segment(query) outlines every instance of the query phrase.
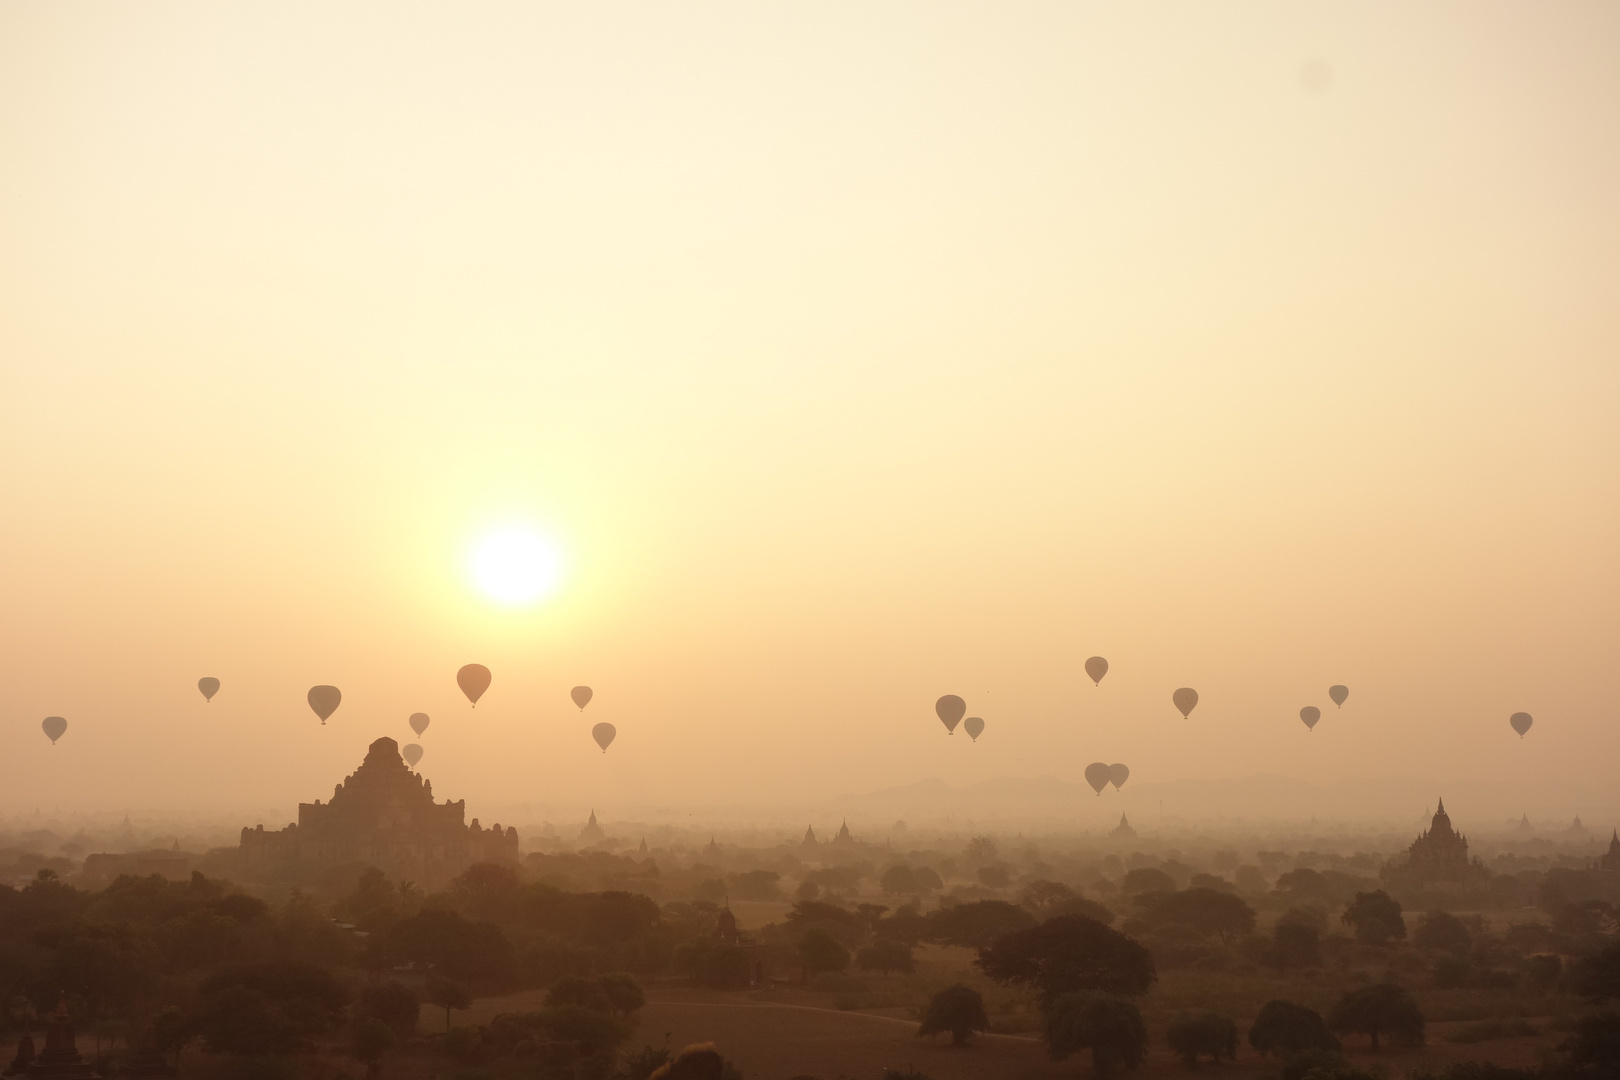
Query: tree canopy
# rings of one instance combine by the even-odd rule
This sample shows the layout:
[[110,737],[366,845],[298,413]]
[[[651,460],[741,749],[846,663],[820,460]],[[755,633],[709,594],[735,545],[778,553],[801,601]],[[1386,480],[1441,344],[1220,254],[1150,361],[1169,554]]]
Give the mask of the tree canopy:
[[1053,1060],[1063,1060],[1075,1053],[1088,1049],[1092,1052],[1093,1070],[1098,1078],[1107,1078],[1122,1069],[1133,1070],[1144,1061],[1147,1044],[1147,1031],[1139,1010],[1134,1003],[1112,995],[1088,993],[1067,993],[1055,998],[1045,1012],[1042,1037]]
[[1047,1005],[1063,994],[1080,991],[1128,995],[1142,994],[1158,979],[1151,953],[1136,941],[1089,918],[1073,915],[1060,917],[1003,936],[981,952],[975,964],[994,981],[1032,986]]
[[1398,1044],[1411,1046],[1422,1045],[1424,1041],[1426,1020],[1408,991],[1398,985],[1385,982],[1358,988],[1345,993],[1335,1005],[1328,1017],[1328,1028],[1339,1034],[1364,1034],[1369,1036],[1371,1048],[1376,1051],[1380,1048],[1380,1038],[1387,1035]]
[[966,1045],[974,1032],[989,1030],[989,1023],[981,995],[975,990],[960,983],[940,991],[932,996],[918,1031],[919,1038],[946,1032],[951,1033],[953,1045]]
[[1263,1006],[1249,1032],[1248,1041],[1257,1052],[1284,1056],[1310,1050],[1338,1052],[1340,1045],[1321,1016],[1310,1008],[1290,1001],[1274,999]]

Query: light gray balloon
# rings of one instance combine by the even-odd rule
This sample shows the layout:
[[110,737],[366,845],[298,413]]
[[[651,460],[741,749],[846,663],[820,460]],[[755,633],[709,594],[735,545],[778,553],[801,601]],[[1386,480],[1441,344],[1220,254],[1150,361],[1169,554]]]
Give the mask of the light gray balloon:
[[595,725],[592,730],[593,738],[601,748],[604,754],[616,736],[616,728],[610,723],[603,722]]
[[206,701],[211,701],[211,699],[220,689],[220,680],[212,677],[204,677],[199,680],[197,685],[199,690],[204,696]]
[[409,718],[409,724],[413,731],[420,737],[430,724],[430,717],[424,713],[419,712],[411,714]]
[[1510,726],[1522,737],[1526,734],[1533,724],[1533,719],[1530,714],[1523,712],[1516,712],[1510,718]]
[[1100,762],[1094,762],[1085,768],[1084,775],[1087,782],[1099,796],[1110,781],[1110,768],[1108,764]]
[[1314,727],[1319,720],[1321,715],[1319,708],[1312,706],[1306,706],[1301,709],[1299,715],[1302,722],[1304,722],[1308,729],[1314,729]]
[[414,768],[421,759],[424,753],[423,749],[420,745],[412,743],[405,746],[401,749],[401,753],[407,765]]
[[1109,668],[1108,660],[1100,656],[1093,656],[1086,660],[1084,666],[1086,672],[1093,680],[1095,684],[1100,684],[1101,679],[1105,676]]
[[53,745],[65,732],[67,728],[67,721],[61,716],[51,716],[44,719],[42,726],[43,731],[50,739]]
[[1328,695],[1337,707],[1342,707],[1343,702],[1348,698],[1349,691],[1347,687],[1341,684],[1332,685],[1328,690]]
[[975,742],[984,729],[985,725],[983,719],[978,717],[967,717],[963,723],[963,727],[966,732],[971,738]]
[[1130,775],[1130,769],[1122,763],[1115,763],[1108,766],[1109,780],[1117,790],[1127,781]]
[[320,719],[323,725],[341,703],[341,692],[337,687],[328,685],[320,685],[312,687],[308,692],[307,700],[311,708]]
[[1185,718],[1189,716],[1191,711],[1196,707],[1199,697],[1195,689],[1184,687],[1176,690],[1173,695],[1173,703]]
[[964,716],[966,707],[964,700],[956,695],[946,695],[939,698],[936,703],[936,713],[942,723],[946,726],[949,733],[954,734],[954,729]]

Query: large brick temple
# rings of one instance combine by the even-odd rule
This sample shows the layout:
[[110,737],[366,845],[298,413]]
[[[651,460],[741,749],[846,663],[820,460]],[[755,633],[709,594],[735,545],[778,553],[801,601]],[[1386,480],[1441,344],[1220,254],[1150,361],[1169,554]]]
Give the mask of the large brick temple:
[[395,740],[383,736],[372,743],[360,767],[335,788],[331,802],[300,803],[297,823],[269,832],[262,826],[242,829],[239,853],[245,871],[252,877],[295,878],[320,869],[351,865],[373,866],[393,877],[409,880],[427,888],[438,887],[476,862],[517,863],[518,837],[516,828],[482,828],[477,819],[465,824],[465,801],[435,803],[430,782],[404,764]]

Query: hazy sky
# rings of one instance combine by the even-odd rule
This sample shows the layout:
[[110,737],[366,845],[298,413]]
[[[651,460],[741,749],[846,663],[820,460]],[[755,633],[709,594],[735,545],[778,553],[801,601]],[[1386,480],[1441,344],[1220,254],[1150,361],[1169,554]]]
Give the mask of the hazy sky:
[[[0,806],[283,806],[326,795],[379,734],[409,742],[408,713],[431,713],[422,766],[440,796],[619,804],[797,800],[941,776],[954,783],[1126,761],[1140,781],[1272,771],[1319,781],[1364,774],[1528,781],[1570,805],[1614,789],[1620,637],[1620,5],[1550,4],[76,4],[41,1],[0,5]],[[498,606],[469,583],[467,552],[489,530],[513,524],[551,536],[565,566],[559,590],[531,609]],[[979,743],[944,734],[931,703],[954,691],[988,724]],[[494,685],[474,712],[453,683],[470,660],[492,668]],[[312,683],[340,685],[345,703],[324,728],[303,703]],[[1183,684],[1203,695],[1189,721],[1169,701]],[[1114,665],[1099,689],[1080,668],[1096,652]],[[620,730],[606,756],[588,738],[602,719]],[[50,713],[71,724],[54,748],[39,729]],[[597,690],[583,717],[566,696],[576,682]],[[1506,726],[1517,709],[1536,717],[1522,742]],[[211,705],[194,688],[203,674],[225,684]],[[1314,733],[1296,718],[1304,704],[1326,707]]]

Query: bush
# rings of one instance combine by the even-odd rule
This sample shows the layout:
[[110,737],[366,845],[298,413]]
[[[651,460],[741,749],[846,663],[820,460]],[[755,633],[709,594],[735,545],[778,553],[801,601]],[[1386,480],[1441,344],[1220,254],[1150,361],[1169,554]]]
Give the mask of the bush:
[[358,1016],[351,1028],[351,1051],[354,1057],[366,1065],[368,1075],[375,1076],[378,1071],[381,1059],[396,1042],[394,1030],[382,1020],[371,1016]]
[[1603,1012],[1584,1017],[1577,1021],[1573,1035],[1560,1047],[1568,1053],[1570,1064],[1591,1069],[1594,1076],[1609,1077],[1620,1075],[1620,1016],[1612,1012]]
[[1468,1044],[1513,1037],[1536,1036],[1541,1030],[1534,1024],[1521,1018],[1514,1019],[1494,1019],[1476,1022],[1468,1025],[1445,1036],[1445,1041],[1453,1043]]
[[1284,1000],[1271,1000],[1262,1007],[1249,1033],[1248,1041],[1255,1050],[1263,1054],[1272,1053],[1284,1056],[1306,1052],[1338,1053],[1340,1045],[1320,1015],[1308,1007]]
[[975,990],[960,983],[933,994],[917,1034],[920,1038],[948,1031],[952,1036],[952,1045],[966,1045],[974,1032],[989,1030],[989,1023],[981,995]]
[[1170,1023],[1167,1032],[1167,1042],[1171,1050],[1183,1059],[1189,1069],[1197,1069],[1199,1055],[1208,1055],[1212,1063],[1223,1059],[1235,1060],[1237,1041],[1237,1027],[1231,1019],[1213,1012],[1180,1015]]

